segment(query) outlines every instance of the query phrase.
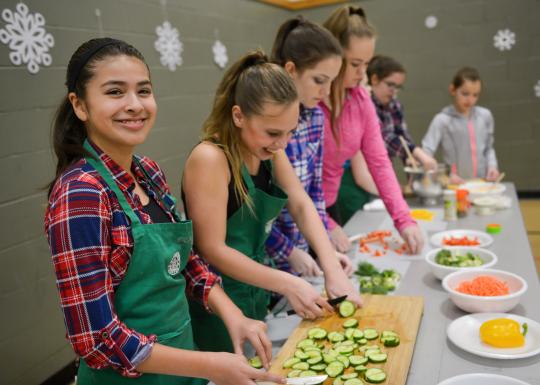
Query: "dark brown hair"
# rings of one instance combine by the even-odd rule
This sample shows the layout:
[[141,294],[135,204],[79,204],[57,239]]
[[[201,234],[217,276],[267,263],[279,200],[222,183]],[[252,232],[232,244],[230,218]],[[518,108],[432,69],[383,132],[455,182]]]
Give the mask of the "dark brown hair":
[[327,30],[314,23],[307,20],[301,16],[297,16],[284,22],[280,27],[274,41],[271,56],[271,60],[275,63],[283,66],[289,61],[293,62],[299,72],[313,67],[323,60],[333,56],[342,56],[342,50],[340,45],[336,38]]
[[246,117],[263,114],[264,103],[269,103],[286,106],[298,101],[298,95],[293,81],[283,68],[276,64],[270,63],[266,55],[260,49],[248,53],[233,64],[226,72],[217,88],[211,113],[203,124],[203,135],[202,140],[217,144],[222,148],[230,164],[236,196],[251,206],[251,202],[242,181],[241,167],[243,162],[240,149],[241,144],[239,130],[233,122],[232,113],[233,106],[238,105]]
[[78,119],[68,98],[69,92],[74,92],[78,98],[84,100],[86,93],[86,87],[89,81],[94,75],[94,71],[97,63],[112,56],[124,55],[134,57],[146,64],[143,55],[135,48],[124,41],[107,38],[96,38],[83,43],[72,56],[67,67],[66,84],[68,91],[56,111],[52,126],[52,144],[57,160],[55,176],[48,187],[50,193],[55,182],[68,167],[82,158],[91,155],[82,147],[87,135],[84,123]]
[[371,60],[366,70],[366,73],[368,78],[368,82],[371,86],[371,79],[373,75],[376,75],[379,80],[382,80],[390,76],[395,73],[404,73],[406,72],[402,64],[390,57],[382,55],[375,55]]
[[460,69],[454,76],[451,83],[454,87],[456,89],[462,86],[465,81],[468,80],[473,82],[477,81],[481,81],[479,73],[475,68],[469,67],[464,67]]

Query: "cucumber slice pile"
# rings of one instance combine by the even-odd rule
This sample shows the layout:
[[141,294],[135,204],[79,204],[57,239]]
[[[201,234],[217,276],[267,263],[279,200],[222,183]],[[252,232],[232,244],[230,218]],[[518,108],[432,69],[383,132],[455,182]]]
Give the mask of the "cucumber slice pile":
[[[346,318],[342,324],[344,331],[328,331],[320,327],[311,328],[307,332],[307,338],[299,342],[293,356],[284,361],[283,368],[289,370],[287,377],[295,377],[314,376],[322,374],[326,374],[333,379],[332,385],[364,385],[364,381],[373,384],[383,383],[387,380],[387,375],[381,366],[388,360],[388,353],[384,351],[383,347],[394,347],[399,345],[400,341],[399,335],[395,332],[390,330],[384,330],[380,332],[371,327],[363,329],[358,329],[358,320],[351,317],[356,310],[353,304],[352,309],[345,305],[343,312],[340,307],[340,315],[346,314]],[[258,368],[263,367],[258,356],[249,360],[251,365]]]

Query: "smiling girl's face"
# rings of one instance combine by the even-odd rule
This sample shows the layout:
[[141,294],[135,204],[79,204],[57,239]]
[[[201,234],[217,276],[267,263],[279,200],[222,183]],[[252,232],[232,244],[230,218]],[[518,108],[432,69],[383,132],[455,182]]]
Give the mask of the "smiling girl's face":
[[86,126],[88,137],[97,145],[106,152],[112,151],[116,152],[122,149],[132,151],[134,147],[144,142],[155,120],[157,109],[148,70],[145,64],[135,57],[122,55],[108,57],[96,63],[93,69],[94,76],[87,82],[84,99],[78,98],[74,93],[70,93],[70,100],[78,117]]
[[240,137],[244,148],[252,155],[261,160],[267,160],[272,158],[274,153],[285,148],[298,123],[299,113],[299,103],[295,102],[287,105],[280,105],[273,103],[265,103],[261,114],[254,115],[247,117],[243,114],[239,106],[235,105],[232,112],[234,124],[240,129]]

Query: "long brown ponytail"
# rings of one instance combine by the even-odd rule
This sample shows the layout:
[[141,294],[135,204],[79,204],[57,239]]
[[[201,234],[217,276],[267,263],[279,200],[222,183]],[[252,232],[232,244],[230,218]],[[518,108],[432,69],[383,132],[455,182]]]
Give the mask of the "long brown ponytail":
[[248,53],[233,64],[224,75],[217,89],[211,113],[203,124],[203,140],[215,143],[222,148],[230,164],[235,190],[237,197],[251,205],[247,192],[243,184],[241,170],[243,162],[241,154],[241,142],[239,130],[234,124],[232,117],[232,108],[237,104],[246,117],[263,114],[264,103],[271,103],[284,106],[292,104],[298,100],[296,88],[290,76],[279,66],[269,62],[267,57],[260,49]]

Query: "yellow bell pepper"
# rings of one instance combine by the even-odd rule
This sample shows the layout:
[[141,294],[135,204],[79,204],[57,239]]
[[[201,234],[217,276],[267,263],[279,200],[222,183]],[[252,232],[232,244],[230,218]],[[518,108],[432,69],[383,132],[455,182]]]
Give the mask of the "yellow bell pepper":
[[514,320],[505,318],[497,318],[484,322],[480,328],[480,336],[482,341],[494,347],[507,348],[511,348],[523,346],[525,343],[525,338],[520,329],[520,324]]

